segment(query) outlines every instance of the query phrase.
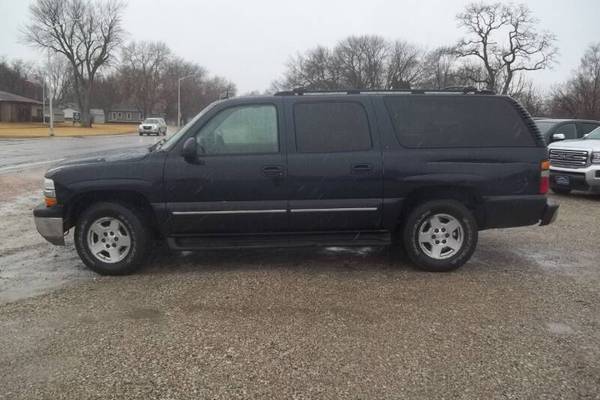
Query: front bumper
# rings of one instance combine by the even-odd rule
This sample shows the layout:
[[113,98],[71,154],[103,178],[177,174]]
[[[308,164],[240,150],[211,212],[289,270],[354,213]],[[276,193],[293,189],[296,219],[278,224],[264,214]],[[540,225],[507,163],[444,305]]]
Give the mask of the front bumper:
[[[600,192],[600,164],[593,164],[585,168],[578,168],[576,169],[570,168],[550,167],[550,183],[551,187],[570,189],[597,193]],[[569,185],[562,185],[556,182],[556,176],[569,176]]]
[[138,129],[138,132],[141,133],[158,133],[161,131],[160,127],[152,127],[154,128],[146,129]]
[[41,204],[33,210],[35,226],[41,236],[45,238],[49,242],[55,245],[65,245],[64,234],[64,226],[61,206],[47,207],[43,204]]

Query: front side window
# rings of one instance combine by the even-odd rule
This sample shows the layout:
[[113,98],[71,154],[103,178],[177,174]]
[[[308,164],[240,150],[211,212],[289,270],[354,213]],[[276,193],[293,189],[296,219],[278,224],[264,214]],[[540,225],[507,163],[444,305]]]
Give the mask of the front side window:
[[577,129],[575,124],[573,123],[567,123],[569,124],[565,124],[558,127],[555,133],[557,134],[561,134],[565,135],[565,139],[577,139]]
[[495,97],[471,96],[419,95],[387,96],[385,103],[387,107],[399,141],[402,145],[413,148],[476,147],[505,147],[534,146],[535,142],[532,135],[520,116],[511,104],[503,99]]
[[584,135],[594,130],[599,126],[598,124],[590,123],[583,123],[581,124],[582,134],[584,134]]
[[297,103],[294,107],[295,131],[297,151],[303,153],[313,153],[365,151],[371,149],[371,138],[367,115],[365,109],[360,103],[352,102],[312,102],[308,103]]
[[204,154],[242,154],[277,153],[279,149],[277,118],[277,111],[275,105],[249,105],[228,108],[220,112],[201,128],[196,137],[200,152]]

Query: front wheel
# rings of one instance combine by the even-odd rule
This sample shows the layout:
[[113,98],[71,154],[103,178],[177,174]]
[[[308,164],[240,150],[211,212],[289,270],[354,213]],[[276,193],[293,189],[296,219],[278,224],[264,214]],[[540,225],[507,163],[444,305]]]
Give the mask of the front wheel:
[[426,271],[439,272],[450,271],[460,267],[468,261],[475,250],[478,238],[477,223],[470,210],[461,203],[454,200],[434,200],[425,203],[415,208],[409,215],[404,225],[403,234],[404,247],[408,256],[417,267]]
[[78,220],[75,229],[75,245],[78,253],[83,262],[92,270],[103,275],[122,275],[132,273],[140,267],[145,259],[149,249],[150,239],[142,217],[134,210],[120,203],[102,202],[93,205],[84,211]]

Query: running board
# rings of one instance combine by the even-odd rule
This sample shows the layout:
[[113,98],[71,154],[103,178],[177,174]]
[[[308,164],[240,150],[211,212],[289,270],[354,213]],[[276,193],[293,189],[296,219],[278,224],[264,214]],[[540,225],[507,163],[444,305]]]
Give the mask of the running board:
[[230,235],[177,236],[167,238],[167,243],[172,250],[207,250],[216,249],[249,248],[294,247],[321,247],[338,246],[342,247],[361,246],[385,246],[391,244],[391,235],[389,231],[370,231],[366,232],[298,233],[272,233],[268,234]]

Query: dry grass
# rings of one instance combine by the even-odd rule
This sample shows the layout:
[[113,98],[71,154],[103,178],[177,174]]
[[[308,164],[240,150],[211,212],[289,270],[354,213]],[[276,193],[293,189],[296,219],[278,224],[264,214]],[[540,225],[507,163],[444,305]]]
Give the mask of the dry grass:
[[[87,128],[69,123],[57,123],[54,128],[54,134],[59,137],[80,136],[113,135],[131,133],[137,132],[137,124],[94,124],[92,128]],[[0,123],[0,138],[30,138],[45,137],[49,136],[49,127],[40,123]]]

